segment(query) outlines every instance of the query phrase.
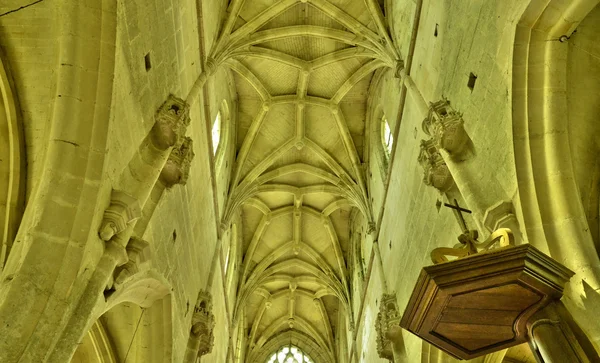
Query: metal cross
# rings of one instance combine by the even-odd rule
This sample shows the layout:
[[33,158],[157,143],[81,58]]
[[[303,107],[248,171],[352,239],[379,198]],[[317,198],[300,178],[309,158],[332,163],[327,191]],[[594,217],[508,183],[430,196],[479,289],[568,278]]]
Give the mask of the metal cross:
[[456,199],[454,199],[454,204],[444,203],[444,206],[453,209],[454,213],[458,220],[460,226],[463,232],[463,233],[467,233],[469,230],[468,228],[465,220],[462,213],[467,213],[471,215],[472,211],[462,207],[459,205]]

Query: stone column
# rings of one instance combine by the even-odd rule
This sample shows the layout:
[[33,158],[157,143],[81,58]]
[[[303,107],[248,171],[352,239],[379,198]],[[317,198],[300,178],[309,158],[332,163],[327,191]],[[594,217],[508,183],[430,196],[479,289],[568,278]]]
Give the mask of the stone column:
[[600,362],[600,357],[594,348],[591,342],[576,324],[564,305],[559,301],[551,303],[531,317],[528,322],[529,342],[531,348],[538,361],[546,363],[579,362]]
[[144,205],[164,166],[173,147],[178,147],[183,141],[185,132],[190,122],[189,115],[189,106],[183,101],[170,95],[167,100],[159,109],[155,117],[155,123],[152,129],[142,142],[138,150],[121,175],[118,190],[113,190],[110,206],[106,210],[98,232],[100,239],[105,242],[105,250],[63,332],[50,358],[51,362],[68,362],[74,353],[80,341],[98,317],[105,291],[111,282],[116,268],[128,262],[126,247],[133,233],[135,222],[141,215],[140,209]]

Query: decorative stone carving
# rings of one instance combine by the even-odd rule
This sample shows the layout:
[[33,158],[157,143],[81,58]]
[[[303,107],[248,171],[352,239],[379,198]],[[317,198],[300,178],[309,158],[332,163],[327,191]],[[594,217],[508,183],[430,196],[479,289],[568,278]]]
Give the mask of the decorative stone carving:
[[423,131],[428,135],[432,137],[437,147],[445,150],[452,155],[458,155],[462,153],[469,139],[464,128],[464,122],[461,114],[453,110],[447,100],[443,100],[431,104],[428,116],[425,119],[422,124]]
[[437,189],[441,192],[446,192],[454,185],[454,181],[448,168],[436,145],[434,140],[422,140],[421,143],[418,161],[424,170],[424,176],[423,180],[426,185],[435,187]]
[[124,192],[116,190],[113,190],[111,196],[111,202],[108,208],[105,210],[103,219],[99,230],[99,234],[102,240],[108,241],[115,235],[123,231],[127,228],[128,224],[138,219],[141,215],[141,210],[137,199]]
[[183,137],[190,122],[189,111],[189,105],[183,100],[171,95],[159,109],[156,115],[156,121],[152,131],[152,140],[154,145],[161,150],[165,150],[171,147],[180,145],[183,141]]
[[150,260],[150,252],[149,243],[142,239],[133,236],[130,240],[126,248],[128,258],[128,262],[124,265],[118,268],[115,272],[114,288],[117,289],[130,277],[136,273],[140,272],[142,265],[146,262]]
[[401,320],[395,294],[383,294],[381,300],[379,312],[375,324],[377,335],[377,350],[380,358],[387,359],[394,362],[394,345],[398,339],[401,339],[401,328],[399,324]]
[[212,311],[211,294],[202,290],[199,294],[198,301],[195,307],[192,319],[192,328],[191,330],[192,338],[197,340],[199,344],[198,347],[198,356],[202,356],[210,353],[212,350],[214,339],[213,331],[215,323]]
[[192,139],[188,137],[184,137],[182,143],[177,147],[172,149],[171,153],[164,167],[161,172],[160,178],[164,185],[169,188],[177,184],[185,185],[189,176],[190,165],[195,155],[193,151],[193,143]]

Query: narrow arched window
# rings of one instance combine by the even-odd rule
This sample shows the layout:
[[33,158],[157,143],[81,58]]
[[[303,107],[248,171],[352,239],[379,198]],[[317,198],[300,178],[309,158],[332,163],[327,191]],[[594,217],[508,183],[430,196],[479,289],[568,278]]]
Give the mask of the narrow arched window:
[[217,114],[212,127],[212,134],[213,154],[217,155],[216,154],[220,142],[221,136],[221,114],[220,110]]
[[388,158],[390,154],[391,154],[394,140],[393,141],[393,136],[391,128],[387,119],[384,114],[382,118],[381,123],[381,130],[382,142],[384,149],[386,151]]
[[275,353],[268,359],[266,363],[314,363],[314,361],[297,347],[292,345],[282,347],[279,351]]

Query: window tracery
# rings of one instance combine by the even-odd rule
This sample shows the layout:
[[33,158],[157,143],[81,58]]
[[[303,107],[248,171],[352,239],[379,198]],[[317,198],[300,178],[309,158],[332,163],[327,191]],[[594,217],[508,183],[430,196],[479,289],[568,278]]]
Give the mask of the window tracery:
[[291,345],[283,347],[277,352],[272,355],[266,363],[315,363],[312,359],[296,346]]

